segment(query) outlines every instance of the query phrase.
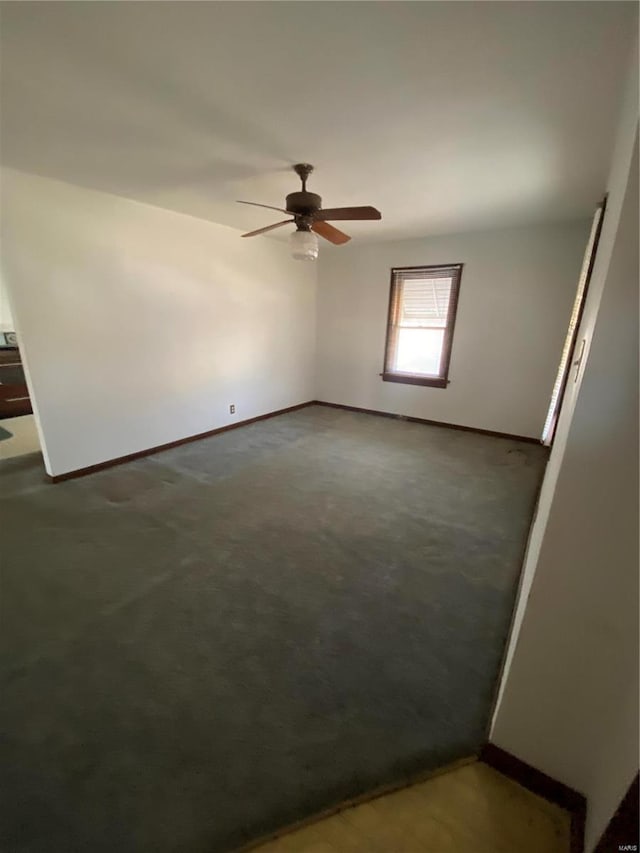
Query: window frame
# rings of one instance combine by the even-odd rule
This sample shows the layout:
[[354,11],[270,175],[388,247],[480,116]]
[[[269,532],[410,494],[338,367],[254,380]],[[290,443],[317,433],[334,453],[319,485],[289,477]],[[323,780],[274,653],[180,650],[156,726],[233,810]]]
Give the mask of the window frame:
[[[390,273],[390,284],[387,316],[383,371],[380,375],[383,381],[440,388],[446,388],[450,384],[449,373],[455,325],[463,267],[464,263],[453,263],[451,264],[423,265],[404,267],[392,267]],[[397,285],[396,273],[439,270],[451,272],[451,289],[446,324],[444,328],[440,375],[432,375],[396,372],[388,369],[389,362],[391,355],[391,337],[396,289]]]

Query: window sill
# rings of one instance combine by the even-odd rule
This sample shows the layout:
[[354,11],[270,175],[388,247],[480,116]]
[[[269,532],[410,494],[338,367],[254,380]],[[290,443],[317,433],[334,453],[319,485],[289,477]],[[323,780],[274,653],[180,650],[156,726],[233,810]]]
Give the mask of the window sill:
[[449,383],[449,379],[437,377],[432,377],[414,374],[382,373],[381,376],[384,381],[406,384],[419,385],[440,388],[446,388]]

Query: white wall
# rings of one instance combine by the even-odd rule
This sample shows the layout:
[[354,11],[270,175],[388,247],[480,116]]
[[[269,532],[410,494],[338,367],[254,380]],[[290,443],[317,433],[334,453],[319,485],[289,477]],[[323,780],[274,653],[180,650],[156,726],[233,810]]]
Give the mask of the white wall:
[[586,795],[588,800],[587,851],[592,849],[638,768],[638,230],[638,176],[636,159],[605,285],[590,352],[569,433],[528,602],[494,722],[491,741]]
[[[526,436],[540,439],[569,318],[589,228],[587,220],[570,223],[444,236],[367,245],[355,244],[322,254],[319,263],[318,298],[318,396],[321,400]],[[454,263],[464,263],[450,370],[450,385],[445,389],[385,382],[379,377],[383,363],[391,267]]]
[[529,598],[504,681],[491,736],[495,743],[587,795],[586,850],[592,850],[638,768],[638,182],[638,137],[637,62],[635,58],[610,176],[608,211],[594,274],[594,285],[580,334],[588,339],[587,358],[573,410],[563,413],[547,476],[553,475],[555,489],[542,507],[542,532]]
[[638,123],[638,42],[631,51],[627,84],[622,94],[619,120],[607,183],[607,205],[600,239],[577,339],[579,343],[585,341],[581,366],[577,376],[571,370],[571,380],[567,385],[559,418],[552,450],[547,467],[530,536],[503,674],[500,696],[504,688],[517,643],[519,633],[548,520],[559,474],[562,466],[566,445],[585,366],[588,362],[590,347],[611,259],[626,191]]
[[605,220],[579,337],[587,340],[579,381],[570,385],[547,470],[532,534],[523,583],[490,740],[587,795],[586,849],[591,852],[638,768],[638,171],[638,42],[630,59],[630,69],[607,186],[609,194]]
[[[15,320],[35,404],[48,473],[60,474],[312,399],[314,395],[315,319],[315,267],[292,261],[286,245],[272,240],[241,240],[239,231],[129,200],[6,169],[2,178],[2,262],[4,282],[11,294]],[[237,414],[228,414],[233,402]]]

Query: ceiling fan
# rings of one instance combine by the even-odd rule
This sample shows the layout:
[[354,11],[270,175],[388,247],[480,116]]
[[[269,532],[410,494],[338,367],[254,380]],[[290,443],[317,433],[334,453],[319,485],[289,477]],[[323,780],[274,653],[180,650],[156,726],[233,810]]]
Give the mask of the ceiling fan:
[[371,206],[332,208],[322,208],[322,200],[320,196],[306,190],[306,182],[314,167],[309,164],[297,164],[292,167],[302,181],[302,190],[287,195],[285,208],[244,201],[238,202],[278,211],[287,214],[292,218],[243,234],[243,238],[262,234],[291,223],[295,223],[296,229],[291,236],[292,257],[302,260],[315,260],[318,255],[318,242],[316,233],[337,246],[350,241],[350,236],[331,225],[327,220],[381,220],[381,214],[377,209]]

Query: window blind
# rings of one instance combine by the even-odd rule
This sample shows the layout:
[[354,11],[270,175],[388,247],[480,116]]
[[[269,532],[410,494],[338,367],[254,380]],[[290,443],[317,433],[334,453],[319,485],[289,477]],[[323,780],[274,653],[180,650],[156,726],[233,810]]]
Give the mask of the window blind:
[[398,321],[402,326],[411,327],[442,327],[446,324],[449,308],[451,289],[451,276],[438,278],[410,279],[401,283],[400,315]]

